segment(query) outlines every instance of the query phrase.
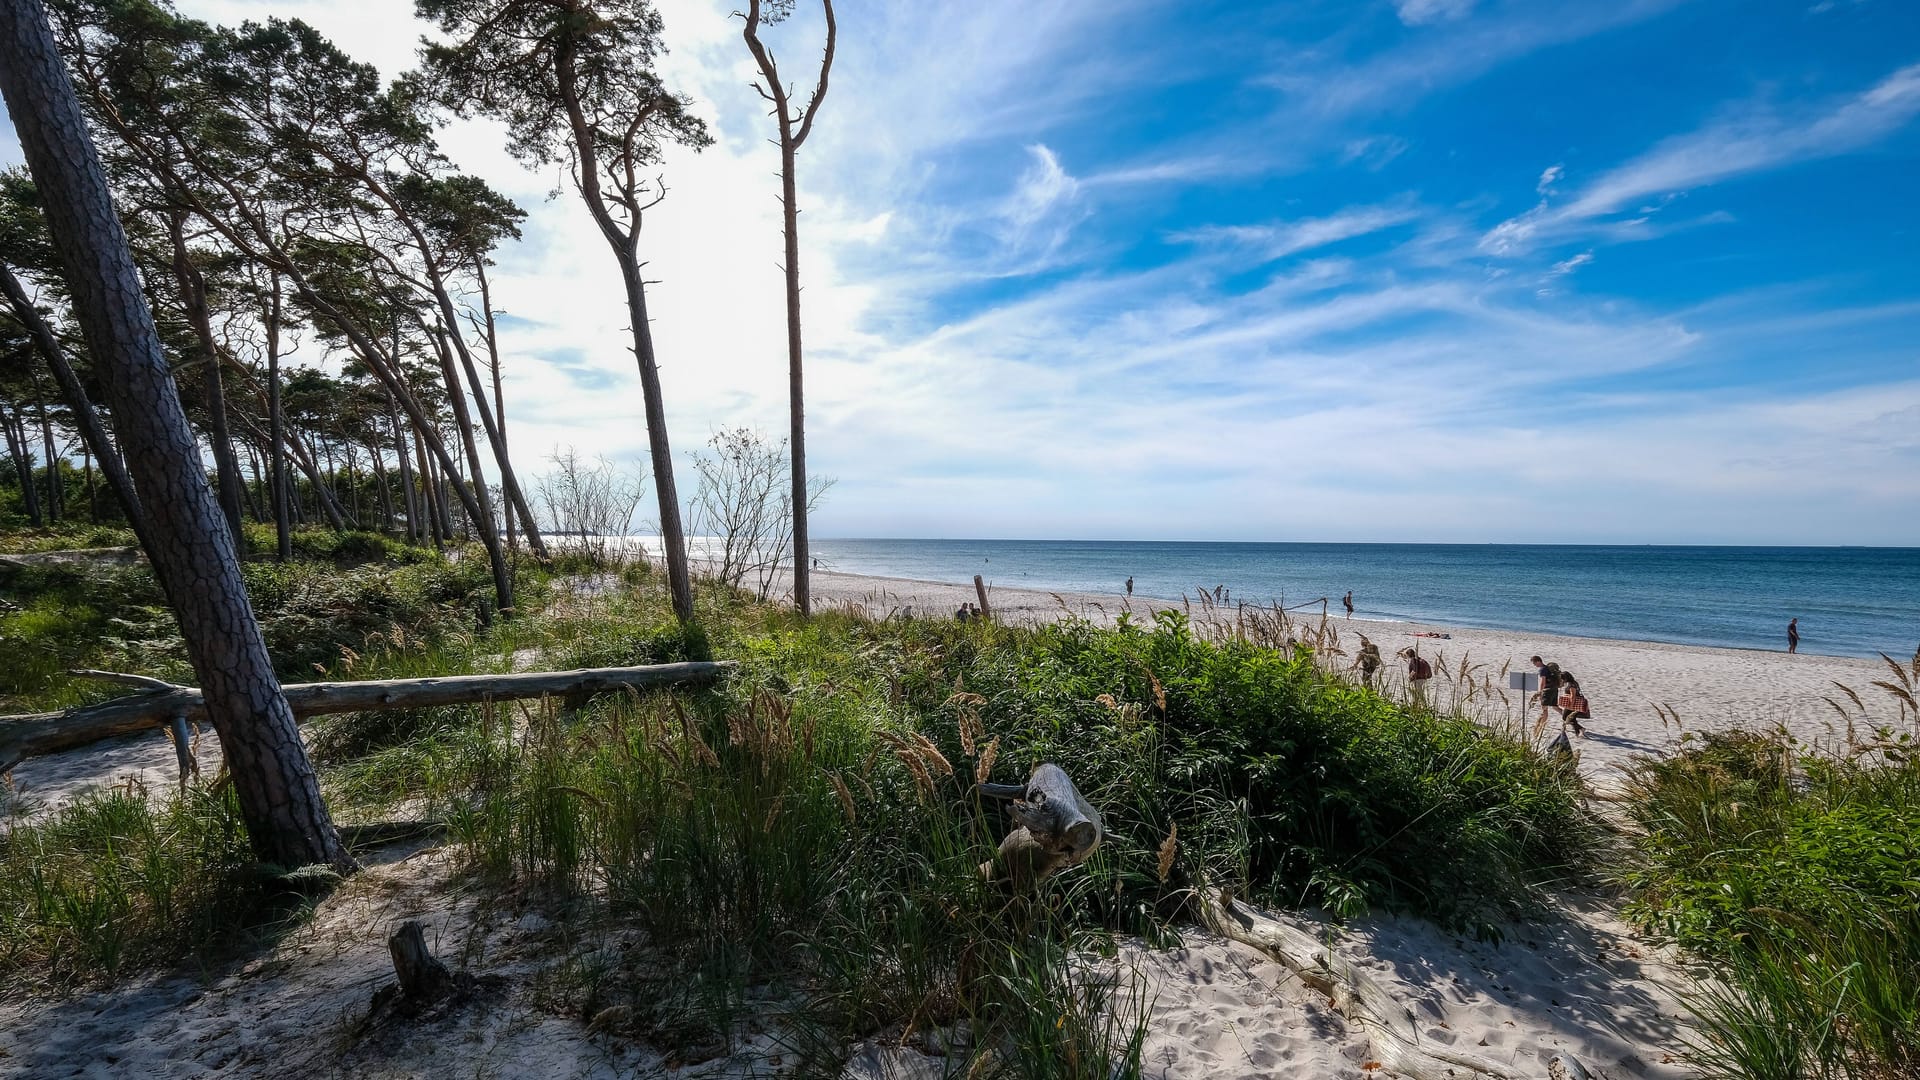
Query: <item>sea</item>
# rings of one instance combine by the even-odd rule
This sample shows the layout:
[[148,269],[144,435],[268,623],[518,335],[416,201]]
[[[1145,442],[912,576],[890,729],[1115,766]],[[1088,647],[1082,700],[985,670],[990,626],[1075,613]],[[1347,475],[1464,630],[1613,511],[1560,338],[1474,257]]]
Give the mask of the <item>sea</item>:
[[1904,660],[1920,645],[1920,548],[1625,546],[875,539],[815,539],[811,547],[823,570],[964,584],[978,573],[991,585],[1031,589],[1120,593],[1131,576],[1136,596],[1173,602],[1223,587],[1231,600],[1317,611],[1323,597],[1334,614],[1344,613],[1339,599],[1351,589],[1357,617],[1592,637],[1753,649],[1783,650],[1787,621],[1798,616],[1802,653],[1870,657],[1883,652]]

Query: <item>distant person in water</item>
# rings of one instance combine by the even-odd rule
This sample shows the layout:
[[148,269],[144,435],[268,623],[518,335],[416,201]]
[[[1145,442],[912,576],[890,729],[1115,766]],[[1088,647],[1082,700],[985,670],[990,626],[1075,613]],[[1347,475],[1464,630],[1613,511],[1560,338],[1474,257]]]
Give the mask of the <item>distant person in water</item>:
[[1541,685],[1535,696],[1541,706],[1535,729],[1536,735],[1544,728],[1551,708],[1557,704],[1560,686],[1563,676],[1558,664],[1543,661],[1537,654],[1529,659],[1535,667]]
[[1352,595],[1352,591],[1349,589],[1343,597],[1343,604],[1346,612],[1346,616],[1349,620],[1353,617],[1354,607]]
[[1134,585],[1134,580],[1132,576],[1129,576],[1125,582],[1126,595],[1130,597],[1133,593]]
[[1407,660],[1408,668],[1408,687],[1414,704],[1423,707],[1427,706],[1427,685],[1433,675],[1433,669],[1431,663],[1419,655],[1412,647],[1402,650],[1401,656]]
[[1788,654],[1796,654],[1800,636],[1797,626],[1797,616],[1790,620],[1787,628]]
[[1560,688],[1557,703],[1562,715],[1564,731],[1570,732],[1574,738],[1585,738],[1586,731],[1579,721],[1591,718],[1590,707],[1577,680],[1571,672],[1561,671]]
[[1359,648],[1357,654],[1356,665],[1361,672],[1363,685],[1371,690],[1375,675],[1382,664],[1382,658],[1378,646],[1361,634]]

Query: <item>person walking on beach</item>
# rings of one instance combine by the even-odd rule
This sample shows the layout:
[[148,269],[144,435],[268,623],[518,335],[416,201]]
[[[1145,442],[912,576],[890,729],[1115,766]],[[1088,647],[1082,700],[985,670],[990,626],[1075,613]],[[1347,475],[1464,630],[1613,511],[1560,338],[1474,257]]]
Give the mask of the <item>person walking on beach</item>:
[[1540,703],[1541,709],[1535,728],[1536,735],[1545,727],[1550,709],[1557,704],[1560,687],[1563,675],[1558,664],[1543,661],[1539,655],[1530,657],[1530,661],[1535,667],[1541,685],[1535,697]]
[[1360,639],[1361,643],[1357,653],[1356,665],[1361,672],[1363,686],[1372,689],[1375,675],[1383,662],[1378,646],[1361,634]]
[[1573,674],[1569,672],[1561,671],[1560,688],[1557,704],[1561,711],[1563,722],[1563,731],[1569,731],[1574,738],[1585,738],[1586,731],[1579,721],[1591,718],[1590,706]]
[[1426,695],[1427,685],[1433,675],[1432,665],[1412,648],[1403,649],[1401,655],[1407,659],[1408,667],[1408,684],[1413,703],[1424,708],[1428,704]]
[[1125,582],[1126,595],[1130,597],[1133,593],[1134,584],[1134,580],[1132,576],[1128,576]]
[[1351,590],[1348,590],[1343,597],[1343,603],[1345,610],[1347,619],[1351,620],[1354,612],[1353,595]]
[[1790,620],[1787,628],[1788,654],[1796,654],[1800,636],[1797,626],[1797,616]]

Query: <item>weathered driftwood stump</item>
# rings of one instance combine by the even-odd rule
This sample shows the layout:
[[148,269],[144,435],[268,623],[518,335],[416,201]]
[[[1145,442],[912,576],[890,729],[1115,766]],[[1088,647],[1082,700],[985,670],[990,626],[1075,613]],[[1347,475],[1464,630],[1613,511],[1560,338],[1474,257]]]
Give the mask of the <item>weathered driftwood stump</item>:
[[1025,785],[981,783],[978,790],[985,796],[1013,800],[1010,812],[1018,825],[1003,839],[995,859],[981,864],[981,875],[989,880],[1006,880],[1018,889],[1028,889],[1063,867],[1083,863],[1099,845],[1105,833],[1098,812],[1085,801],[1063,769],[1049,763],[1038,766]]
[[429,1004],[444,995],[453,984],[453,975],[432,953],[424,940],[423,929],[419,921],[407,920],[389,938],[389,948],[402,1000],[416,1007]]

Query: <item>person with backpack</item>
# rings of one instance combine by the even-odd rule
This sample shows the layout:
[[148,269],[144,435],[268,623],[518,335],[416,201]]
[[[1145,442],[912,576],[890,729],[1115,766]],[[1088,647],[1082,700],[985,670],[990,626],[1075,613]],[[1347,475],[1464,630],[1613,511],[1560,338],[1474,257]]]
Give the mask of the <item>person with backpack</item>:
[[1536,655],[1529,659],[1535,667],[1541,685],[1535,697],[1540,702],[1540,713],[1535,726],[1535,736],[1545,727],[1550,709],[1557,704],[1562,677],[1561,669],[1556,662],[1544,662],[1540,656]]
[[1580,721],[1584,719],[1591,719],[1590,706],[1573,674],[1562,670],[1557,705],[1561,711],[1564,731],[1570,731],[1573,737],[1584,739],[1586,732]]
[[1427,707],[1426,691],[1428,682],[1433,676],[1433,665],[1411,648],[1407,648],[1401,653],[1408,661],[1408,684],[1413,703],[1421,707]]
[[1361,634],[1356,664],[1361,673],[1363,686],[1372,689],[1375,675],[1382,663],[1379,647]]

